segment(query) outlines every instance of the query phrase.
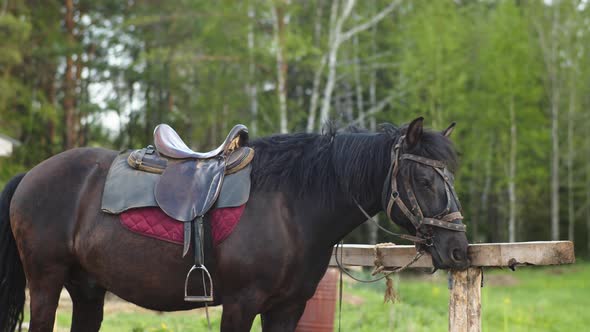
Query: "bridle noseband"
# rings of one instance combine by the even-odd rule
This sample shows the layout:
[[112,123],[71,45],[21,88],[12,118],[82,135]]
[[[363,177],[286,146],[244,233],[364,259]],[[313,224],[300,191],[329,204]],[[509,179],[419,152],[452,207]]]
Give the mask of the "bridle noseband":
[[[424,231],[423,226],[428,225],[459,232],[466,232],[466,226],[460,222],[463,218],[461,211],[451,212],[451,195],[460,211],[460,204],[454,188],[452,173],[448,171],[446,164],[441,161],[431,159],[401,151],[405,136],[403,134],[394,145],[392,149],[391,158],[392,162],[388,176],[384,184],[383,193],[383,205],[388,217],[391,218],[394,206],[397,206],[401,211],[410,221],[416,229],[416,235],[421,241],[412,240],[412,241],[428,245],[432,245],[432,240],[430,235]],[[447,201],[446,208],[440,213],[432,217],[424,217],[423,213],[418,203],[408,177],[404,180],[404,184],[410,207],[409,209],[400,196],[398,189],[397,177],[400,167],[400,163],[404,160],[419,163],[433,168],[441,177],[445,184],[445,189]],[[386,195],[389,188],[391,192],[390,195]],[[460,223],[453,223],[458,220]],[[389,187],[386,184],[390,183]]]

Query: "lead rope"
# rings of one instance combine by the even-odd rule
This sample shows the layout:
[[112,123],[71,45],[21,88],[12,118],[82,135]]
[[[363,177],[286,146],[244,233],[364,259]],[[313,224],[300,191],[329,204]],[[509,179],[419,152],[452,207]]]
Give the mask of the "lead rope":
[[[351,274],[341,265],[343,246],[343,241],[340,241],[336,249],[335,260],[340,271],[339,292],[339,302],[338,325],[338,331],[341,331],[342,302],[343,296],[343,273],[344,273],[355,281],[363,283],[373,283],[381,280],[387,278],[394,273],[400,272],[408,268],[422,257],[424,253],[422,250],[417,252],[413,259],[402,267],[398,267],[393,270],[387,272],[380,272],[384,274],[379,278],[368,280],[363,280],[356,277]],[[338,252],[340,252],[340,259],[338,259]]]
[[[424,255],[424,251],[421,250],[417,252],[413,259],[405,265],[394,269],[386,273],[384,271],[382,276],[374,279],[366,280],[359,279],[347,271],[341,264],[343,248],[343,239],[337,245],[334,257],[340,272],[339,279],[339,302],[338,325],[338,331],[341,332],[342,301],[343,297],[343,273],[344,273],[355,281],[363,283],[374,283],[388,277],[388,284],[385,286],[389,289],[391,287],[389,276],[396,272],[400,272],[406,269],[416,262]],[[405,234],[400,234],[392,232],[384,228],[362,208],[355,198],[353,198],[354,201],[363,214],[370,220],[376,224],[378,228],[387,233],[404,239],[419,243],[427,242],[423,239]],[[383,270],[383,267],[376,265],[376,269],[372,272],[378,273],[377,270]],[[340,259],[338,259],[338,252],[340,255]],[[386,293],[385,298],[386,300],[388,298]],[[376,253],[378,253],[378,249],[376,249]]]
[[[203,264],[204,264],[204,234],[201,222],[200,225],[195,225],[195,232],[199,232],[202,235],[203,239],[200,239],[199,243],[200,251],[200,259]],[[208,327],[208,331],[212,331],[212,326],[211,326],[208,303],[206,301],[205,304],[205,311],[207,322]],[[207,290],[205,276],[205,271],[201,271],[203,287],[204,293],[206,297],[207,295]],[[194,243],[195,247],[198,243]],[[198,229],[196,228],[199,227]]]
[[[343,288],[343,278],[342,269],[340,269],[339,282],[339,302],[338,331],[340,332],[341,330],[341,318],[342,308]],[[342,259],[342,257],[343,239],[340,242],[340,253]]]
[[208,305],[209,304],[205,303],[205,309],[207,322],[208,326],[208,330],[211,331],[212,331],[212,327],[211,325],[209,313],[208,309]]
[[[205,310],[208,327],[208,331],[212,331],[212,328],[210,320],[208,303],[206,301],[205,304]],[[203,288],[206,293],[207,291],[206,284],[205,280],[204,271],[202,274]]]
[[[424,255],[424,251],[417,251],[417,252],[413,259],[403,266],[401,267],[397,267],[392,270],[390,270],[380,277],[373,279],[364,280],[356,277],[351,274],[345,269],[338,258],[338,255],[334,255],[336,263],[342,273],[343,272],[348,276],[354,280],[363,283],[373,283],[381,280],[394,273],[397,273],[403,271],[409,267],[417,261]],[[341,243],[337,246],[339,246],[341,252],[342,252],[343,244]]]

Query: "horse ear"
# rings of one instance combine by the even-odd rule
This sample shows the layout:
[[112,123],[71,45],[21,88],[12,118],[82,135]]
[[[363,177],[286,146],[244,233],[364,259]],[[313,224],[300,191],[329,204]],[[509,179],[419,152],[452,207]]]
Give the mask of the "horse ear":
[[443,131],[442,130],[442,135],[447,136],[445,137],[450,137],[450,136],[454,130],[455,126],[456,126],[456,122],[452,122],[448,128]]
[[408,128],[406,132],[406,141],[409,147],[412,147],[418,143],[423,133],[423,122],[424,118],[423,117],[419,117],[412,121],[408,127]]

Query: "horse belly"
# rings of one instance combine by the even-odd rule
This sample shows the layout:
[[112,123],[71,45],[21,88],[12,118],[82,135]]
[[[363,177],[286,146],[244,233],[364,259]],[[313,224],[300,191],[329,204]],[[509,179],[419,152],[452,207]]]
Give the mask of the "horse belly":
[[[182,246],[138,235],[129,231],[121,226],[117,217],[101,213],[101,228],[92,230],[93,234],[86,236],[91,242],[82,244],[77,248],[82,266],[104,287],[111,292],[128,301],[146,308],[161,311],[170,311],[191,309],[201,305],[184,301],[184,285],[185,277],[192,264],[192,257],[182,258]],[[198,294],[202,293],[201,279],[195,274],[189,285],[189,289]]]

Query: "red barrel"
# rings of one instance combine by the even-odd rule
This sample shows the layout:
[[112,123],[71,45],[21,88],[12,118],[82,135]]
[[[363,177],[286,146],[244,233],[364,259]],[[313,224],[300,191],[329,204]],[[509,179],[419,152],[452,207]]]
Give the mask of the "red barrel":
[[337,292],[338,270],[334,268],[329,268],[319,284],[313,297],[307,303],[304,313],[301,318],[296,329],[296,332],[334,332],[334,319],[337,296]]

